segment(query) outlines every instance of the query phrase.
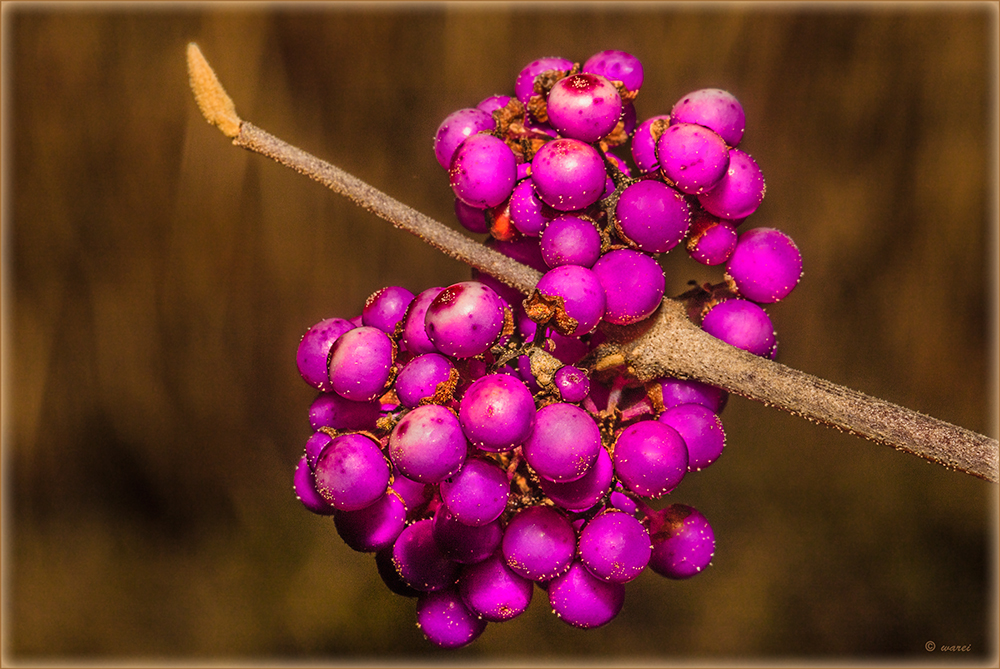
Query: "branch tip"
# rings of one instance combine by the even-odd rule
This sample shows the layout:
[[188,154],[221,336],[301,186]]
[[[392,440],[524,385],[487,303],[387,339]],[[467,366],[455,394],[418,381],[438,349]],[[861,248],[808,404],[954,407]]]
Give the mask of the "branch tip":
[[220,129],[227,137],[234,138],[238,136],[242,121],[236,113],[233,101],[228,95],[197,45],[193,42],[187,46],[187,61],[190,84],[199,108],[206,120]]

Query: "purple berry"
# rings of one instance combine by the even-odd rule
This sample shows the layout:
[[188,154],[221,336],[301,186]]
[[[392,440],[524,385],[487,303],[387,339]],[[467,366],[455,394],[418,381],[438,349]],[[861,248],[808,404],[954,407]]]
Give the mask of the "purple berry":
[[463,395],[459,410],[459,418],[463,429],[470,443],[484,451],[495,452],[509,451],[523,443],[531,433],[535,422],[535,404],[531,393],[521,381],[509,375],[497,373],[481,377],[472,383]]
[[455,198],[454,209],[456,217],[460,224],[468,231],[478,234],[484,234],[489,232],[490,227],[486,219],[486,209],[475,207],[468,205],[458,198]]
[[433,537],[441,551],[452,560],[460,564],[472,564],[482,561],[491,555],[499,548],[503,534],[503,528],[499,520],[475,526],[466,524],[460,521],[444,503],[437,507],[433,520]]
[[388,286],[377,291],[368,298],[362,312],[362,325],[378,328],[390,336],[394,335],[396,327],[404,318],[408,307],[415,297],[413,293],[405,288],[397,286]]
[[764,310],[758,304],[742,299],[734,298],[723,301],[712,307],[702,320],[702,328],[711,335],[731,345],[759,356],[770,357],[776,345],[776,338],[772,322]]
[[512,98],[506,95],[494,95],[486,98],[476,105],[476,108],[491,114],[494,110],[505,108]]
[[469,610],[462,600],[456,588],[446,589],[422,594],[417,598],[416,610],[417,626],[428,640],[438,647],[452,649],[465,646],[476,640],[483,632],[488,624],[486,620]]
[[690,225],[690,211],[683,194],[660,181],[645,179],[627,186],[621,193],[616,209],[617,227],[623,237],[635,244],[638,249],[647,253],[662,253],[671,250],[683,239]]
[[373,503],[384,494],[388,486],[390,474],[389,464],[378,445],[372,438],[359,433],[348,433],[334,438],[318,456],[315,466],[315,479],[317,491],[327,502],[338,510],[347,511],[359,510]]
[[307,440],[305,445],[304,454],[307,464],[311,471],[315,471],[316,462],[319,456],[326,447],[332,441],[333,437],[325,431],[316,431]]
[[687,447],[689,456],[688,471],[700,471],[717,460],[724,450],[725,436],[722,423],[717,414],[708,408],[699,404],[681,404],[665,411],[658,417],[659,421],[674,428],[681,435]]
[[629,491],[644,497],[658,498],[670,492],[681,482],[688,469],[688,453],[683,438],[676,430],[654,419],[631,424],[622,430],[615,443],[613,454],[614,467],[619,480]]
[[584,142],[570,138],[561,138],[545,143],[533,157],[531,178],[536,192],[542,201],[558,211],[571,211],[585,208],[597,201],[604,194],[606,173],[603,161],[596,149]]
[[309,328],[301,339],[297,350],[296,359],[297,367],[302,378],[310,385],[319,390],[326,391],[332,391],[328,373],[328,358],[330,349],[340,336],[355,327],[349,321],[339,318],[331,318],[323,320]]
[[706,127],[688,123],[678,123],[675,118],[673,123],[666,129],[657,141],[656,150],[657,156],[663,176],[673,182],[680,191],[689,194],[699,194],[711,189],[723,178],[729,166],[729,150],[721,136]]
[[562,78],[553,85],[547,99],[547,113],[551,124],[562,136],[577,139],[586,142],[595,142],[612,131],[618,123],[622,112],[622,100],[615,86],[603,76],[591,73],[580,73]]
[[394,383],[394,388],[401,404],[405,407],[413,409],[423,403],[444,403],[450,399],[458,382],[459,374],[448,358],[438,353],[426,353],[418,356],[409,361],[400,371]]
[[599,627],[612,621],[621,610],[624,603],[625,587],[623,583],[612,583],[601,580],[594,576],[581,562],[577,561],[562,575],[553,579],[548,588],[549,601],[553,611],[565,622],[575,627],[587,629]]
[[526,610],[531,602],[534,586],[532,581],[516,574],[506,563],[501,554],[497,552],[484,560],[464,567],[458,581],[459,591],[463,600],[472,612],[491,622],[501,622],[515,618]]
[[320,515],[333,515],[336,511],[316,489],[314,476],[309,464],[307,456],[302,456],[296,468],[293,479],[293,489],[297,498],[310,512]]
[[540,486],[545,494],[557,505],[569,511],[583,511],[592,507],[607,495],[610,489],[614,474],[612,461],[611,457],[605,449],[601,448],[596,459],[589,470],[578,480],[567,482],[556,482],[543,478],[539,479]]
[[755,228],[741,234],[727,266],[727,274],[733,280],[741,296],[758,303],[773,303],[785,298],[796,286],[802,275],[802,256],[790,237],[782,231],[771,228]]
[[595,54],[586,60],[580,71],[598,74],[613,82],[617,81],[621,82],[625,89],[634,94],[638,92],[643,82],[644,74],[643,67],[639,59],[629,53],[619,50],[605,50]]
[[654,572],[672,579],[686,579],[698,574],[711,563],[715,546],[714,533],[706,518],[694,508],[680,504],[674,504],[665,508],[650,518],[650,533],[654,544],[649,566]]
[[727,219],[722,219],[703,212],[696,216],[689,231],[686,247],[691,258],[702,264],[711,266],[722,264],[729,259],[736,247],[738,236],[733,222]]
[[578,265],[589,268],[600,258],[602,242],[600,233],[595,223],[589,219],[570,214],[565,214],[550,221],[540,234],[540,247],[543,258],[548,266],[552,268],[569,264]]
[[648,564],[652,548],[649,534],[644,525],[632,515],[616,510],[606,510],[596,516],[584,526],[579,539],[579,553],[581,561],[593,575],[604,581],[615,583],[625,583],[633,580],[639,576]]
[[426,518],[410,524],[402,531],[394,542],[392,562],[403,581],[410,587],[421,592],[428,592],[447,588],[456,582],[461,566],[446,556],[439,547],[433,536],[433,518]]
[[533,181],[529,178],[521,180],[515,187],[510,198],[510,213],[511,221],[515,228],[525,236],[538,237],[549,222],[558,214],[541,200],[535,192]]
[[480,282],[468,281],[451,285],[440,293],[431,303],[426,311],[425,324],[428,338],[441,353],[449,356],[461,358],[473,357],[485,352],[499,340],[504,324],[504,303],[492,289]]
[[627,249],[618,249],[603,255],[592,268],[597,275],[606,295],[606,311],[603,320],[620,325],[626,325],[640,321],[648,317],[659,307],[664,294],[666,281],[662,269],[656,261],[647,254]]
[[600,430],[590,414],[573,404],[554,403],[537,410],[534,429],[522,447],[523,456],[540,477],[559,482],[573,481],[584,476],[591,467],[602,447]]
[[457,110],[447,116],[436,131],[434,143],[434,153],[440,165],[445,169],[449,169],[454,154],[458,147],[469,137],[483,131],[492,131],[495,127],[495,122],[491,113],[477,108],[466,108]]
[[656,174],[660,168],[659,162],[656,153],[656,140],[653,136],[652,131],[653,124],[658,121],[670,122],[670,116],[658,115],[646,120],[637,126],[633,135],[630,150],[636,166],[641,174]]
[[682,404],[701,404],[717,414],[721,412],[725,405],[729,394],[723,389],[696,380],[669,378],[662,378],[657,381],[664,409],[669,409]]
[[515,95],[526,107],[529,103],[530,99],[535,94],[534,83],[537,76],[549,71],[569,72],[573,67],[573,62],[561,57],[546,57],[531,62],[522,69],[516,78],[514,87]]
[[503,556],[508,566],[517,574],[532,581],[547,581],[565,572],[572,562],[577,542],[576,533],[566,516],[551,506],[531,506],[522,509],[512,516],[505,530],[501,546]]
[[721,180],[710,190],[697,196],[699,202],[706,211],[721,218],[734,219],[742,219],[755,212],[763,200],[766,188],[762,172],[754,159],[748,154],[738,149],[731,149],[729,153],[730,160],[728,170]]
[[562,320],[558,315],[554,327],[567,336],[579,337],[593,331],[605,315],[606,299],[601,280],[594,271],[578,265],[564,265],[547,271],[535,286],[539,293],[550,298],[561,298],[563,311],[569,321]]
[[375,399],[384,393],[392,372],[396,351],[396,345],[386,333],[376,328],[367,325],[352,329],[340,336],[330,349],[329,360],[329,376],[332,389],[346,399],[362,402]]
[[686,95],[672,107],[671,116],[675,122],[697,124],[709,128],[720,135],[730,147],[736,147],[742,139],[745,127],[745,113],[739,101],[731,94],[723,90],[710,88],[695,91]]
[[553,377],[553,381],[563,401],[570,403],[579,403],[590,393],[590,380],[586,371],[571,365],[565,365],[557,370]]
[[380,413],[380,403],[376,400],[358,402],[346,399],[334,392],[324,392],[317,395],[308,412],[310,425],[313,430],[318,430],[322,427],[328,427],[337,430],[369,430],[374,428]]
[[441,287],[431,287],[418,294],[410,304],[403,322],[403,327],[399,342],[401,349],[415,355],[426,353],[437,352],[436,348],[427,335],[425,320],[427,310],[431,303],[445,288]]
[[390,459],[403,475],[413,480],[424,483],[438,483],[456,474],[465,462],[468,445],[458,419],[451,410],[442,406],[430,404],[417,407],[404,416],[396,425],[389,438],[388,449]]
[[477,134],[468,138],[456,149],[450,165],[449,176],[451,186],[456,197],[472,207],[484,208],[497,206],[505,201],[511,194],[517,177],[517,166],[515,156],[509,147],[501,140],[489,134]]
[[362,509],[351,511],[335,511],[333,519],[339,537],[353,550],[361,552],[376,552],[392,545],[406,525],[406,507],[401,497],[390,488],[378,500]]
[[506,508],[510,492],[510,485],[507,474],[494,460],[481,457],[472,457],[467,460],[460,471],[450,478],[440,483],[441,498],[458,521],[467,525],[476,526],[484,525],[498,519]]

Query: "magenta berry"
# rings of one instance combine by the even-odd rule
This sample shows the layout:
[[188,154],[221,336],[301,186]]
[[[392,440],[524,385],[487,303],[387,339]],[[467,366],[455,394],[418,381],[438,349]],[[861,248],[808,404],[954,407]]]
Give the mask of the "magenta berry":
[[477,134],[471,136],[458,146],[450,163],[449,174],[450,183],[456,197],[469,206],[480,208],[497,206],[505,201],[510,195],[516,182],[517,168],[515,156],[509,147],[501,140],[489,134]]
[[446,355],[462,358],[473,357],[484,352],[497,342],[503,329],[504,321],[504,303],[494,291],[483,283],[472,281],[457,283],[440,292],[426,309],[425,324],[428,338],[440,352]]
[[733,148],[729,153],[730,162],[728,170],[721,180],[710,190],[699,194],[698,201],[706,211],[721,218],[734,219],[742,219],[755,212],[763,200],[765,193],[765,182],[761,171],[755,160],[749,154]]
[[772,323],[764,309],[752,302],[742,299],[735,298],[726,300],[712,307],[702,320],[702,327],[706,332],[731,345],[759,356],[770,357],[776,345],[776,337]]
[[676,103],[671,111],[671,117],[678,123],[698,124],[710,129],[719,134],[730,147],[736,147],[741,142],[745,128],[745,114],[741,104],[731,93],[720,89],[708,88],[689,93]]
[[603,76],[591,73],[580,73],[562,78],[554,84],[547,98],[547,112],[551,125],[563,136],[577,139],[587,142],[594,142],[611,132],[619,122],[622,110],[622,100],[615,86]]
[[684,237],[690,225],[690,211],[683,194],[660,181],[647,179],[631,184],[622,191],[616,209],[618,228],[623,237],[630,241],[640,250],[651,254],[667,252],[676,246]]
[[727,274],[732,278],[741,296],[758,303],[774,303],[788,296],[801,279],[803,263],[800,252],[790,237],[782,231],[771,228],[755,228],[741,234],[727,265]]
[[700,194],[712,189],[725,175],[729,165],[729,150],[723,138],[713,131],[702,126],[688,123],[680,123],[675,120],[659,138],[656,144],[656,153],[663,176],[673,182],[678,189],[687,194]]
[[605,292],[606,300],[606,308],[604,319],[614,324],[625,325],[638,322],[648,317],[659,307],[665,291],[665,277],[658,263],[647,254],[626,249],[612,251],[602,256],[592,268]]
[[643,67],[638,58],[627,52],[619,50],[605,50],[595,54],[586,60],[581,68],[582,72],[587,72],[600,75],[613,82],[618,81],[631,93],[635,94],[640,90],[644,77]]
[[570,138],[563,138],[547,142],[535,155],[532,161],[532,172],[531,179],[536,192],[542,201],[558,211],[569,211],[582,209],[596,202],[604,193],[606,174],[603,161],[596,149],[582,141]]
[[436,131],[434,142],[434,153],[440,165],[445,169],[449,169],[454,154],[458,147],[469,137],[482,131],[492,131],[495,127],[495,122],[490,112],[475,108],[467,108],[458,110],[447,116]]

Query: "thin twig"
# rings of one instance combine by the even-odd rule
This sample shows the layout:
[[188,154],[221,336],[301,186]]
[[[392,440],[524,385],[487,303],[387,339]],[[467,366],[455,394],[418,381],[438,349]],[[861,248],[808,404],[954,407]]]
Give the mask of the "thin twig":
[[[632,328],[608,328],[609,341],[597,349],[590,358],[597,372],[623,368],[641,382],[667,376],[696,379],[826,425],[884,444],[995,483],[998,479],[998,444],[997,440],[884,401],[737,349],[706,333],[688,319],[683,301],[665,299],[656,316]],[[528,295],[534,288],[541,274],[463,235],[401,203],[355,177],[239,119],[231,101],[195,44],[188,47],[190,78],[199,107],[206,118],[234,140],[234,144],[269,157],[321,183],[453,257],[487,273]]]

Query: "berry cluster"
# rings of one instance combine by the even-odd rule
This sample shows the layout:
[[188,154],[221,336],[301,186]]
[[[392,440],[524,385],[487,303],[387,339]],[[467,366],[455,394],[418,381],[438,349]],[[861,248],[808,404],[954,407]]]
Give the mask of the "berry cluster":
[[[624,603],[625,585],[647,569],[672,579],[690,578],[708,566],[714,554],[714,533],[704,515],[679,502],[656,508],[651,504],[674,490],[685,476],[717,461],[726,443],[719,415],[728,397],[725,391],[696,381],[666,378],[642,385],[620,368],[595,374],[591,353],[605,338],[599,324],[630,325],[650,317],[664,298],[665,278],[656,257],[683,242],[698,263],[726,266],[723,283],[698,287],[686,294],[692,317],[710,334],[758,355],[774,357],[776,336],[762,305],[782,300],[796,285],[802,272],[800,253],[785,233],[769,228],[735,232],[764,198],[764,181],[753,157],[736,148],[743,136],[744,114],[735,97],[712,88],[685,95],[668,114],[637,124],[633,102],[644,79],[640,61],[623,51],[604,51],[579,66],[562,58],[543,58],[526,66],[516,79],[513,96],[495,96],[449,115],[438,129],[433,147],[455,193],[457,218],[472,232],[491,233],[485,244],[544,273],[528,300],[490,276],[415,293],[394,285],[371,294],[358,318],[327,318],[306,331],[297,350],[297,366],[304,380],[320,392],[308,412],[312,433],[294,475],[295,494],[311,512],[332,516],[339,536],[354,550],[374,553],[379,573],[391,591],[416,598],[416,621],[432,644],[460,647],[478,638],[488,623],[512,619],[527,609],[537,584],[560,619],[579,628],[599,627],[614,619]],[[628,144],[635,172],[613,149]]]

